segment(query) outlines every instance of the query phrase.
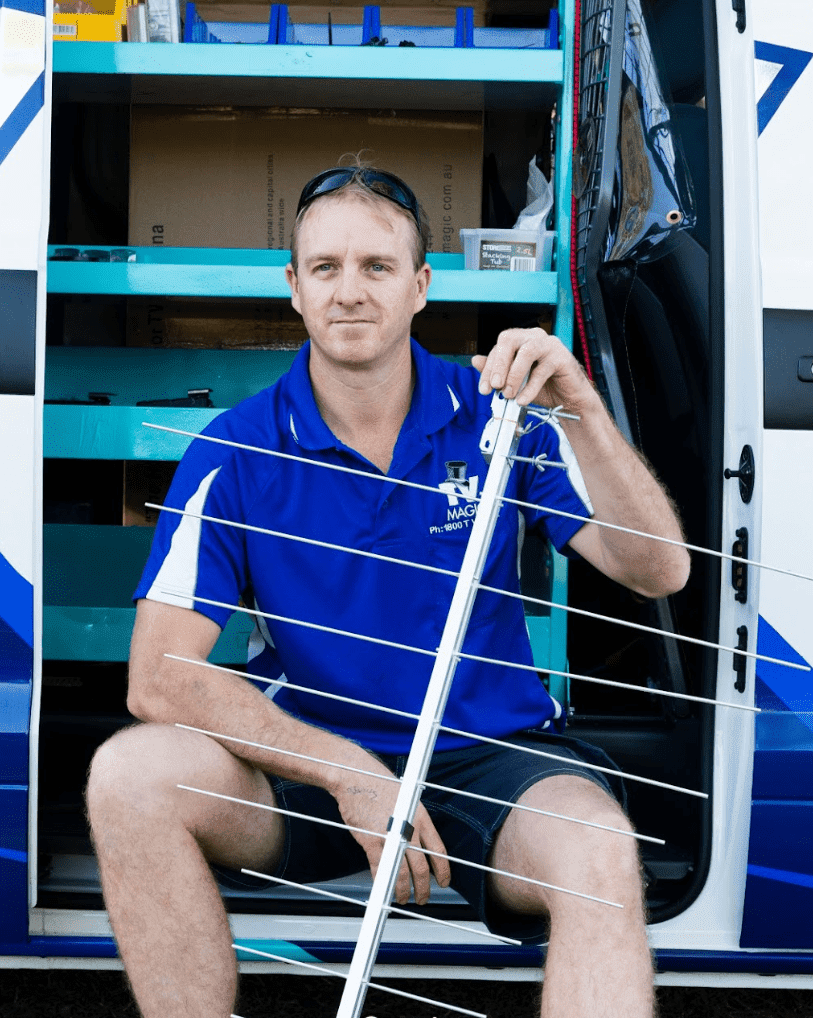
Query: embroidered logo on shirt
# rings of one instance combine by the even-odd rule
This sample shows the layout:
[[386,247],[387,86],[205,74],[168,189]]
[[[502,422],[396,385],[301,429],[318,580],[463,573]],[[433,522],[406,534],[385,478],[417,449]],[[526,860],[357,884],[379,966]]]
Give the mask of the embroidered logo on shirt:
[[457,506],[461,497],[469,501],[477,498],[478,488],[478,475],[467,479],[467,473],[468,465],[465,461],[455,460],[445,462],[447,473],[446,479],[439,484],[439,488],[447,494],[449,506]]
[[445,461],[447,476],[438,486],[446,494],[448,502],[446,522],[442,524],[430,527],[430,534],[444,533],[454,530],[468,529],[477,511],[476,501],[478,493],[479,479],[477,475],[467,477],[468,463],[461,460]]

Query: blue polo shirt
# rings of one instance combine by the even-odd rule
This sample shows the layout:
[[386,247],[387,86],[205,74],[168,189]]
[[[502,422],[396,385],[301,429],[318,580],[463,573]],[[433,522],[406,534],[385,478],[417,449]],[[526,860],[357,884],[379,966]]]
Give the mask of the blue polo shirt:
[[[165,504],[214,517],[452,570],[459,570],[477,503],[465,499],[479,494],[488,468],[478,447],[492,399],[479,394],[477,371],[434,358],[413,342],[416,382],[411,406],[398,438],[387,476],[332,434],[317,409],[309,377],[309,344],[304,346],[288,373],[272,386],[217,417],[203,434],[375,474],[363,477],[199,440],[193,441],[178,467]],[[162,512],[143,576],[134,596],[192,608],[224,627],[232,611],[202,603],[200,597],[235,605],[249,588],[260,611],[434,651],[438,645],[454,589],[454,578],[197,519]],[[433,663],[432,657],[263,618],[248,644],[249,671],[274,680],[283,675],[291,682],[419,714]],[[552,721],[560,712],[535,673],[461,660],[457,668],[443,724],[495,738]],[[409,720],[281,687],[274,701],[287,712],[381,753],[408,753],[415,724]],[[567,440],[559,428],[544,424],[522,439],[520,453],[573,463],[571,468],[539,471],[530,464],[514,464],[506,495],[589,517],[590,503]],[[506,661],[533,663],[521,600],[479,591],[463,651]],[[525,529],[541,528],[561,550],[582,523],[505,504],[500,512],[483,577],[485,585],[518,592],[518,553]],[[471,745],[472,740],[440,733],[439,750]],[[393,477],[439,488],[436,494],[392,483]]]

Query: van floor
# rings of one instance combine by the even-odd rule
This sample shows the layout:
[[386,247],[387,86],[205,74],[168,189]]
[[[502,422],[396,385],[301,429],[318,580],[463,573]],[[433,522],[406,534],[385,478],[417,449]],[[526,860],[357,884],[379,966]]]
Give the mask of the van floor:
[[[97,865],[92,850],[80,795],[57,802],[42,801],[39,813],[39,870],[37,903],[39,907],[99,910],[104,908]],[[332,902],[296,889],[270,885],[266,888],[250,891],[220,887],[228,910],[235,913],[293,915],[359,915],[361,910],[340,902]],[[659,846],[643,843],[642,858],[648,883],[648,903],[651,912],[668,905],[690,875],[693,865],[692,854],[679,846]],[[457,921],[477,919],[474,913],[453,889],[433,887],[428,913],[436,917]],[[314,885],[319,888],[336,890],[360,901],[366,900],[371,884],[370,873],[366,871],[352,876]]]

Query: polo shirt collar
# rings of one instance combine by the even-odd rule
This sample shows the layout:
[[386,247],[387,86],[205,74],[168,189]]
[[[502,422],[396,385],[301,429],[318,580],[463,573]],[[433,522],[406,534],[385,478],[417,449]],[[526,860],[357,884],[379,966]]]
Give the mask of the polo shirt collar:
[[[416,373],[416,383],[410,409],[404,424],[404,429],[413,428],[423,435],[431,435],[446,425],[460,411],[461,399],[447,379],[442,362],[428,353],[414,339],[410,342]],[[312,451],[342,448],[341,444],[325,423],[316,404],[309,373],[310,341],[307,341],[296,356],[286,376],[287,402],[287,429],[300,447]]]
[[285,377],[288,400],[286,427],[298,445],[307,450],[314,451],[339,448],[340,444],[323,420],[315,400],[309,374],[310,340],[308,340],[298,353]]
[[423,434],[428,436],[443,428],[461,409],[461,398],[450,383],[444,362],[430,354],[413,339],[411,341],[413,359],[416,369],[416,383],[411,410],[412,419]]

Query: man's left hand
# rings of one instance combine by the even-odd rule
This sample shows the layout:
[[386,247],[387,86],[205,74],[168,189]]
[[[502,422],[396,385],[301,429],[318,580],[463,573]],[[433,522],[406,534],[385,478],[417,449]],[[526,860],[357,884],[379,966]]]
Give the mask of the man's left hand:
[[[624,440],[580,365],[559,339],[540,328],[504,330],[488,356],[472,357],[472,365],[481,372],[479,391],[485,395],[497,389],[523,406],[535,402],[550,408],[559,407],[578,416],[578,421],[562,420],[561,425],[576,456],[597,520],[679,542],[683,540],[680,524],[669,497],[637,452]],[[690,563],[687,551],[678,544],[665,544],[629,533],[585,525],[570,538],[570,546],[609,577],[648,597],[661,597],[679,590],[687,581]]]
[[501,391],[506,398],[515,398],[521,406],[536,402],[549,407],[563,406],[565,410],[578,414],[596,401],[596,394],[580,365],[557,337],[550,335],[541,328],[505,330],[499,334],[496,344],[487,356],[478,355],[472,358],[472,364],[481,374],[479,389],[484,396],[495,390]]

